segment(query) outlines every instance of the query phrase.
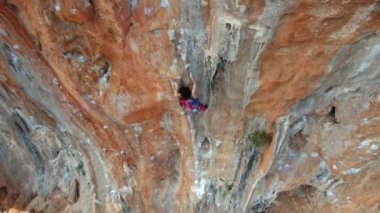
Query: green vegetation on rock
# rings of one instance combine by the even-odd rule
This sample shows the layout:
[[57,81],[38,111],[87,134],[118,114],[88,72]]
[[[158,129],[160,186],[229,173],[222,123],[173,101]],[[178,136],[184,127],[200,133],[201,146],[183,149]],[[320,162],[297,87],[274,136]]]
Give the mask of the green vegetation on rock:
[[264,131],[255,131],[254,133],[250,133],[248,136],[249,141],[251,142],[254,147],[259,147],[266,143],[270,143],[272,139],[272,135]]

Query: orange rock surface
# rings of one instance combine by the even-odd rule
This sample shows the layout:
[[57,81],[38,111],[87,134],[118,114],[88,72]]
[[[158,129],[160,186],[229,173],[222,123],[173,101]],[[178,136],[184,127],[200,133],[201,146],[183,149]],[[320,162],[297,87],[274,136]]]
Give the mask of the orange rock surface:
[[[64,0],[0,0],[0,211],[59,212],[378,212],[380,207],[379,159],[380,131],[379,127],[380,79],[380,4],[374,0],[301,0],[291,1],[253,0],[202,0],[197,1],[173,0],[148,1]],[[200,102],[209,105],[208,111],[193,114],[180,107],[173,86],[177,82],[192,87],[190,72],[197,83]],[[253,146],[247,136],[259,130],[266,131],[273,139],[262,146]]]

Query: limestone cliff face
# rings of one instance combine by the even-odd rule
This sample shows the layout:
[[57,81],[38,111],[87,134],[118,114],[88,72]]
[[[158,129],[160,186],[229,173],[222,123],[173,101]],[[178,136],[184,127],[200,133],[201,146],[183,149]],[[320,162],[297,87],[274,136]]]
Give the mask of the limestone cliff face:
[[[157,1],[120,0],[0,0],[0,211],[61,212],[352,212],[380,212],[379,146],[380,137],[380,2],[375,0],[164,0]],[[190,71],[198,83],[200,100],[210,106],[205,113],[191,114],[183,112],[174,94],[172,83],[178,81],[190,85]],[[269,144],[253,147],[247,135],[263,129],[274,137]]]

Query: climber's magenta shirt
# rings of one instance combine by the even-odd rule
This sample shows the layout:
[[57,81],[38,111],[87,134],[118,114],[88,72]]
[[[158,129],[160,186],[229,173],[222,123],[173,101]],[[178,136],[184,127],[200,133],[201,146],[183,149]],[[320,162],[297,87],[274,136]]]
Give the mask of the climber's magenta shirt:
[[193,97],[191,98],[186,100],[182,99],[180,99],[180,102],[182,106],[186,108],[192,112],[204,111],[208,108],[205,105],[201,104],[199,100],[197,98],[193,98]]

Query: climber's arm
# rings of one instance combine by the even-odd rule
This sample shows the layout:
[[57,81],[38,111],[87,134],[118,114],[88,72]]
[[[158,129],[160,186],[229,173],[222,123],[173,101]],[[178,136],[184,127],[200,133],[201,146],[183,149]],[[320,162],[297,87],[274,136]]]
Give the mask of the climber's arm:
[[192,74],[190,72],[190,77],[194,83],[192,89],[192,96],[193,98],[197,98],[197,91],[198,87],[197,89],[197,83],[193,78]]

